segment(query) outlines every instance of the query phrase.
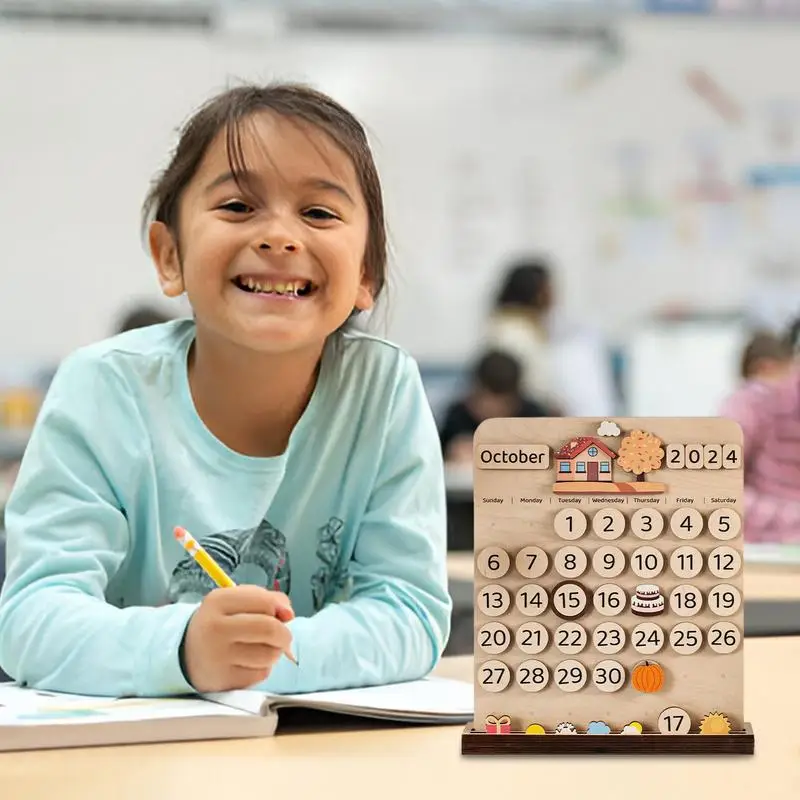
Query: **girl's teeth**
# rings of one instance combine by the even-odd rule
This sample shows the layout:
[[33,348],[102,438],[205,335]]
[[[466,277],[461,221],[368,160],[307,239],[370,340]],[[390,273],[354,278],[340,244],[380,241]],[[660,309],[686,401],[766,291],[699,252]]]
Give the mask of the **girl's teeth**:
[[297,295],[306,286],[306,282],[302,281],[282,282],[273,283],[268,281],[260,282],[249,277],[242,280],[242,284],[251,291],[263,293],[268,293],[272,292],[284,295],[286,294]]

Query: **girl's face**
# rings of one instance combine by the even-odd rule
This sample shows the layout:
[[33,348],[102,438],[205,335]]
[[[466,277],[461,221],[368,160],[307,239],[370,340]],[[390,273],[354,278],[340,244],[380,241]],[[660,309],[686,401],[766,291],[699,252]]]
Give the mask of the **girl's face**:
[[199,330],[249,349],[265,353],[285,353],[320,347],[326,338],[346,321],[354,308],[369,309],[373,300],[363,266],[369,219],[359,182],[351,160],[326,134],[303,122],[265,112],[247,119],[241,130],[242,160],[248,171],[241,190],[231,174],[224,130],[211,144],[195,176],[183,193],[176,239],[160,222],[151,227],[151,245],[163,290],[169,297],[187,293]]

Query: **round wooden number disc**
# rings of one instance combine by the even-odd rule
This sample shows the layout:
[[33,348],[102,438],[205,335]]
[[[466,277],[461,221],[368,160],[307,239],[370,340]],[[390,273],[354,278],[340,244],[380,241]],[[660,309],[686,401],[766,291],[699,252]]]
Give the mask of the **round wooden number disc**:
[[651,508],[641,508],[636,510],[631,517],[630,524],[631,530],[636,537],[646,540],[651,540],[660,536],[664,528],[664,518],[660,512]]
[[614,660],[604,660],[594,666],[592,674],[592,679],[595,686],[602,692],[616,692],[624,685],[626,678],[626,673],[624,667]]
[[687,734],[691,728],[691,720],[688,714],[685,710],[678,707],[670,707],[661,712],[658,719],[658,726],[660,733],[668,735]]
[[571,693],[580,690],[585,684],[588,676],[586,668],[579,662],[575,660],[569,659],[558,664],[554,671],[554,679],[557,687],[563,691]]
[[578,583],[571,581],[565,581],[553,587],[552,598],[552,607],[554,612],[561,617],[567,619],[575,619],[585,613],[588,607],[588,599],[586,590]]
[[481,664],[478,670],[478,684],[486,691],[495,693],[503,691],[509,684],[511,679],[511,672],[508,666],[502,662],[497,660],[491,660]]
[[518,551],[515,561],[515,567],[518,573],[524,577],[534,579],[540,577],[547,571],[549,562],[548,555],[542,548],[535,546],[527,546]]
[[690,617],[699,613],[702,608],[703,602],[703,598],[701,592],[694,586],[687,584],[682,584],[673,589],[670,595],[669,603],[672,610],[677,616],[686,617]]
[[567,655],[576,655],[584,650],[588,642],[588,635],[585,629],[579,624],[572,622],[565,622],[557,628],[554,635],[556,647],[563,653]]
[[702,533],[703,527],[703,518],[701,514],[697,509],[691,508],[680,508],[673,513],[670,519],[670,528],[672,532],[677,538],[685,540],[694,539]]
[[537,616],[543,613],[548,607],[548,598],[546,590],[541,586],[534,584],[527,584],[519,589],[516,594],[516,605],[519,611],[527,616]]
[[556,514],[554,521],[554,528],[556,533],[561,539],[572,540],[578,539],[584,535],[587,529],[587,518],[581,511],[574,509],[563,509]]
[[664,558],[662,553],[654,547],[648,546],[644,546],[636,549],[631,556],[630,561],[631,569],[638,577],[647,579],[656,577],[660,574],[664,566]]
[[740,646],[742,638],[739,630],[736,625],[730,622],[718,622],[709,628],[707,635],[707,641],[709,646],[715,653],[722,654],[728,654],[733,652]]
[[483,549],[477,556],[477,567],[480,573],[485,577],[489,579],[497,579],[503,577],[507,572],[510,566],[510,558],[507,552],[500,547],[492,546]]
[[546,665],[537,660],[531,659],[523,662],[517,667],[516,674],[516,682],[524,691],[533,692],[538,692],[546,686],[549,679],[549,671]]
[[678,577],[685,579],[693,578],[701,572],[703,567],[703,557],[701,553],[697,548],[690,546],[682,546],[673,551],[670,557],[670,567],[673,573]]
[[478,632],[478,644],[482,651],[492,655],[497,655],[503,653],[509,646],[512,640],[511,635],[507,627],[501,623],[497,622],[491,622],[483,625]]
[[742,564],[742,558],[740,552],[730,546],[722,545],[712,550],[708,557],[708,567],[710,572],[716,577],[723,579],[727,579],[733,577],[740,571]]
[[741,595],[738,589],[734,586],[726,584],[720,584],[713,587],[708,594],[708,605],[711,611],[718,616],[728,617],[737,613],[741,605]]
[[599,624],[593,631],[593,644],[595,649],[602,654],[611,655],[618,653],[625,647],[626,639],[626,634],[624,629],[618,624],[614,622],[608,621]]
[[594,593],[593,600],[595,609],[601,614],[605,616],[616,616],[624,611],[627,603],[627,597],[625,593],[619,586],[612,584],[602,584]]
[[625,556],[621,549],[615,546],[609,545],[598,548],[594,553],[592,559],[592,565],[594,572],[604,578],[614,578],[621,574],[625,568]]
[[644,622],[636,626],[631,635],[631,641],[636,651],[641,654],[650,655],[657,653],[661,650],[665,642],[665,634],[659,625],[651,622]]
[[526,622],[517,629],[515,637],[515,642],[518,649],[527,654],[538,654],[545,650],[549,642],[549,634],[547,630],[541,623],[535,622]]
[[594,515],[592,522],[593,531],[597,537],[607,540],[611,540],[619,538],[625,532],[626,520],[623,514],[618,509],[612,508],[608,508],[600,511]]
[[684,655],[691,655],[697,652],[701,648],[703,641],[703,637],[701,629],[693,623],[688,622],[680,623],[673,627],[670,633],[670,645],[675,652]]
[[727,508],[715,509],[708,517],[708,528],[711,535],[718,540],[730,540],[735,538],[739,533],[741,529],[741,519],[739,515],[735,510]]
[[556,571],[562,576],[568,578],[576,578],[581,576],[586,570],[588,563],[588,559],[586,553],[576,546],[567,546],[562,548],[555,554],[554,563]]
[[485,615],[494,617],[499,616],[507,612],[510,607],[510,595],[506,588],[501,585],[495,584],[491,584],[481,588],[478,593],[477,602],[478,609]]

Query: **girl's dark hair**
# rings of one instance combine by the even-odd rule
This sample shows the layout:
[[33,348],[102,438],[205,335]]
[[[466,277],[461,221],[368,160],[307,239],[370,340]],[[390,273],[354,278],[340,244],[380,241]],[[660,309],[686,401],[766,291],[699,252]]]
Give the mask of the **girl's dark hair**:
[[381,185],[364,128],[352,114],[327,95],[301,84],[274,83],[264,86],[249,84],[229,89],[206,102],[182,128],[178,144],[168,165],[154,182],[144,202],[142,216],[143,233],[152,220],[160,221],[177,235],[179,205],[184,190],[194,176],[211,143],[221,131],[225,131],[228,160],[237,182],[242,181],[245,170],[241,131],[243,123],[254,114],[267,111],[308,123],[325,133],[348,155],[353,163],[366,204],[369,226],[365,254],[365,268],[376,301],[386,282],[386,232]]
[[551,272],[548,264],[542,259],[531,259],[514,263],[507,271],[496,297],[495,308],[500,309],[519,308],[528,310],[532,308],[542,310],[549,299],[547,292],[551,278]]

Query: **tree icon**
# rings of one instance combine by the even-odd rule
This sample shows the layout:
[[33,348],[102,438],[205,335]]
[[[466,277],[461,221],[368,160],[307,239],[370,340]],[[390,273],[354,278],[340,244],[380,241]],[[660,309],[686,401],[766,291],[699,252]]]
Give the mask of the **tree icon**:
[[660,467],[665,454],[661,440],[652,434],[640,430],[636,430],[625,436],[621,443],[618,454],[617,464],[622,470],[636,475],[636,481],[644,481],[647,473]]

